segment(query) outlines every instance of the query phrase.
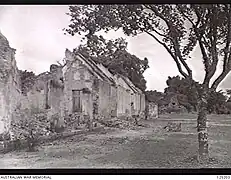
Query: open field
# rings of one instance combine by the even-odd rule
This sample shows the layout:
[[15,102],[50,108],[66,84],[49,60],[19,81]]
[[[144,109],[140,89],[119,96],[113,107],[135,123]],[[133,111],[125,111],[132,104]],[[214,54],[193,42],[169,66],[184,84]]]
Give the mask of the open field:
[[[173,114],[169,115],[162,115],[159,119],[142,122],[150,127],[140,127],[135,130],[125,130],[109,128],[105,128],[105,131],[96,133],[90,133],[87,135],[79,135],[63,140],[56,141],[51,144],[45,144],[40,146],[38,152],[28,152],[22,151],[5,154],[1,154],[0,168],[186,168],[217,167],[227,168],[231,167],[231,116],[223,115],[210,115],[208,124],[209,130],[210,155],[212,159],[210,163],[202,165],[197,163],[196,158],[198,144],[197,140],[196,123],[196,114],[186,114],[182,115]],[[163,128],[169,121],[182,122],[182,132],[166,132]]]

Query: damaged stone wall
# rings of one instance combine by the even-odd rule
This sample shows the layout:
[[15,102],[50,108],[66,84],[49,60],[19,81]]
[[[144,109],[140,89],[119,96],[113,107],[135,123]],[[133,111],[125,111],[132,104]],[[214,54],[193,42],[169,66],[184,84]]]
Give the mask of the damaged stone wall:
[[120,86],[118,86],[117,90],[117,94],[118,100],[117,98],[118,105],[117,109],[118,107],[117,115],[120,116],[127,116],[131,115],[131,94],[127,91],[126,90],[126,89]]
[[133,95],[133,99],[132,102],[134,103],[135,113],[136,114],[138,114],[140,110],[140,95],[137,93],[133,93],[132,97]]
[[110,108],[111,117],[117,117],[117,87],[114,85],[112,85],[111,88],[109,103],[111,104],[109,104]]
[[[67,107],[65,111],[71,113],[72,109],[72,90],[80,90],[83,88],[87,88],[91,94],[89,99],[93,100],[92,101],[92,106],[89,105],[87,109],[89,110],[96,119],[100,116],[100,119],[105,118],[119,116],[131,116],[131,102],[134,102],[135,115],[145,112],[145,97],[143,93],[138,89],[134,85],[129,79],[118,74],[112,75],[106,68],[99,64],[94,63],[90,60],[86,59],[80,55],[76,55],[66,49],[66,58],[65,58],[67,62],[66,67],[63,68],[63,72],[65,75],[65,107]],[[82,96],[82,100],[83,110],[86,102]],[[90,107],[93,107],[91,112]]]
[[93,110],[92,108],[93,117],[94,119],[98,119],[99,113],[99,79],[95,78],[92,85],[92,96]]
[[99,81],[99,113],[100,115],[105,117],[106,118],[111,117],[111,109],[112,111],[110,104],[111,88],[111,84],[107,83],[109,82]]
[[19,84],[20,85],[18,73],[18,69],[16,64],[15,55],[15,49],[11,48],[7,39],[0,33],[0,85],[0,134],[8,133],[10,130],[10,125],[13,118],[13,114],[15,110],[19,104],[20,94],[21,96],[20,88]]
[[43,73],[39,75],[38,75],[34,81],[34,85],[29,89],[27,93],[21,97],[22,106],[21,109],[25,109],[27,108],[32,109],[36,109],[39,111],[43,111],[48,108],[46,107],[48,101],[47,98],[48,88],[48,84],[49,74],[47,73]]
[[158,105],[156,103],[152,102],[147,102],[147,107],[146,112],[147,110],[146,114],[147,112],[146,117],[148,119],[154,119],[158,118]]
[[[144,114],[145,112],[145,95],[131,83],[129,79],[125,77],[121,78],[120,76],[117,76],[117,81],[119,85],[118,84],[117,93],[118,100],[117,98],[118,106],[118,111],[117,115],[120,116],[131,116],[131,109],[133,108],[133,115],[137,115]],[[133,104],[133,107],[130,105]]]
[[[62,109],[62,105],[64,97],[64,80],[63,76],[62,67],[58,65],[52,64],[50,67],[50,76],[51,76],[48,82],[48,94],[49,100],[48,98],[50,109],[48,113],[48,119],[50,119],[54,127],[58,128],[63,128],[64,126],[64,115]],[[46,96],[43,97],[46,98]]]
[[[81,107],[82,111],[81,114],[90,116],[91,120],[93,117],[93,101],[92,96],[94,85],[94,78],[93,74],[88,71],[88,70],[82,62],[74,59],[74,57],[70,54],[66,54],[67,58],[69,60],[68,62],[63,69],[64,79],[64,95],[63,110],[66,115],[68,115],[74,113],[73,110],[73,91],[77,90],[80,91]],[[95,94],[97,94],[96,91]]]
[[146,104],[145,94],[143,92],[141,95],[140,93],[141,103],[141,111],[144,112],[145,112]]

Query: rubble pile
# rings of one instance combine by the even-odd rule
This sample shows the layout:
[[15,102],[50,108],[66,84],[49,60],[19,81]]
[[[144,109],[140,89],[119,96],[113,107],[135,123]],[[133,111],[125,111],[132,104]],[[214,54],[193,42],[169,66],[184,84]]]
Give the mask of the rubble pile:
[[87,123],[89,120],[90,119],[89,116],[85,115],[82,115],[78,113],[75,113],[71,114],[65,117],[65,126],[66,128],[71,130],[76,129],[74,130],[79,129],[84,127],[88,124]]
[[138,120],[138,124],[137,121],[133,118],[119,118],[115,117],[113,118],[101,120],[98,120],[99,122],[100,123],[104,125],[104,126],[117,128],[124,129],[133,129],[137,128],[137,127],[139,124],[139,118]]
[[169,122],[168,122],[166,126],[164,128],[166,131],[171,132],[180,132],[181,130],[181,123]]
[[47,135],[51,133],[49,128],[50,124],[49,119],[48,121],[46,112],[40,112],[32,114],[29,113],[25,111],[19,111],[21,112],[17,112],[17,121],[12,121],[11,124],[11,134],[12,132],[10,139],[25,139],[30,135],[31,131],[32,131],[34,135],[38,136],[42,136]]

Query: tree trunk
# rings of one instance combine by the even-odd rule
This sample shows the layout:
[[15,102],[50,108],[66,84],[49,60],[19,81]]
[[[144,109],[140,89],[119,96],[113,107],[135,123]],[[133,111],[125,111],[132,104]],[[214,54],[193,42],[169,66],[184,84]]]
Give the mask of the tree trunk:
[[208,90],[207,88],[203,88],[203,89],[199,94],[198,111],[197,125],[198,137],[199,146],[198,153],[198,161],[203,163],[203,162],[207,161],[209,157],[208,146],[208,139],[207,122],[207,104]]

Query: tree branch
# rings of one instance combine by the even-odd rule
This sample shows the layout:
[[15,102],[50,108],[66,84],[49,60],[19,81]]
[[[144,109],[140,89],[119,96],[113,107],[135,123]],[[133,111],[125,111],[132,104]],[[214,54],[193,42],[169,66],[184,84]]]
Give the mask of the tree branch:
[[185,73],[182,69],[180,62],[178,60],[176,55],[174,55],[174,53],[169,49],[167,45],[159,40],[156,36],[151,33],[147,31],[143,31],[152,37],[160,44],[165,48],[174,60],[180,73],[186,78],[190,77],[189,76],[189,75]]
[[179,44],[175,38],[172,40],[174,47],[175,52],[177,56],[178,57],[179,57],[180,62],[183,64],[187,71],[190,79],[192,79],[192,71],[189,67],[188,65],[183,58],[180,51]]
[[153,31],[159,35],[160,36],[167,38],[167,36],[163,34],[162,34],[156,30],[154,29],[151,30]]
[[217,21],[216,17],[217,15],[216,13],[218,12],[213,11],[211,21],[213,22],[210,22],[210,27],[209,25],[211,32],[209,34],[210,44],[211,42],[211,48],[212,62],[208,71],[206,71],[205,79],[204,80],[203,84],[208,84],[209,86],[209,82],[215,73],[217,68],[216,69],[218,62],[218,54],[216,44],[217,46]]
[[[195,26],[195,24],[192,24],[195,31],[195,33],[197,37],[201,51],[204,62],[203,62],[205,66],[205,68],[206,74],[209,70],[210,65],[209,63],[209,59],[204,46],[203,43],[202,38],[203,34],[202,36],[199,32],[199,29],[203,30],[202,29],[203,26],[206,27],[205,24],[207,24],[208,20],[207,18],[207,22],[203,22],[205,23],[201,25],[200,28]],[[200,14],[197,9],[196,6],[192,5],[192,6],[194,10],[198,20],[201,18]],[[196,23],[199,24],[199,23],[200,22]]]
[[[177,40],[177,36],[171,37],[172,36],[168,37],[172,42],[174,46],[175,52],[178,58],[177,59],[178,64],[180,60],[180,62],[181,62],[187,71],[188,73],[187,78],[193,79],[192,78],[192,71],[189,67],[187,63],[185,61],[181,54],[180,47],[179,49],[179,44]],[[163,20],[166,24],[167,25],[170,32],[172,32],[174,29],[174,27],[172,23],[171,23],[160,13],[159,12],[154,6],[150,6],[150,7],[143,5],[150,10],[152,10],[155,14],[157,16]],[[175,62],[177,61],[174,58]]]
[[230,69],[229,69],[222,71],[222,72],[218,77],[213,83],[211,87],[211,89],[216,90],[216,89],[218,86],[228,74],[230,71]]
[[226,6],[227,16],[228,24],[227,26],[228,30],[227,28],[226,45],[224,50],[225,50],[224,54],[225,53],[224,57],[223,68],[222,72],[213,83],[211,87],[212,89],[216,90],[216,89],[223,79],[227,76],[230,71],[231,65],[231,48],[228,47],[230,47],[231,39],[231,13],[228,7],[228,5],[224,5]]
[[229,14],[227,19],[228,21],[228,25],[226,40],[226,45],[224,49],[224,54],[225,52],[223,60],[224,62],[223,67],[223,71],[228,65],[228,61],[227,63],[228,59],[228,53],[230,52],[230,48],[228,47],[230,47],[231,39],[231,31],[230,33],[231,29],[230,25],[231,23],[231,16],[230,18],[231,13],[230,12],[227,4],[224,6],[226,6],[226,10]]

